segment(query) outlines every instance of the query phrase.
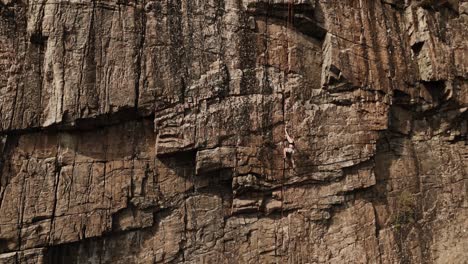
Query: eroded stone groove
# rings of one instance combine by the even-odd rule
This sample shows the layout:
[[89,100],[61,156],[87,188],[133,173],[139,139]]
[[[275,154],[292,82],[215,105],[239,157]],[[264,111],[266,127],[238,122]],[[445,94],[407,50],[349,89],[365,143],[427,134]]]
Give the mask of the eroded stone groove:
[[[329,0],[119,1],[48,1],[0,0],[0,263],[408,263],[463,263],[468,257],[468,162],[467,131],[468,127],[467,42],[468,1]],[[294,139],[295,153],[284,160],[285,128]]]

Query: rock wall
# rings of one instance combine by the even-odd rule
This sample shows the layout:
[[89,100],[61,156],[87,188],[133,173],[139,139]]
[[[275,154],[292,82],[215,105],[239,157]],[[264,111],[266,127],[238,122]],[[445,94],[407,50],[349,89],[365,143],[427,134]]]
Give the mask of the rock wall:
[[[468,117],[468,3],[464,0],[197,0],[0,0],[0,263],[396,263],[465,263],[468,258]],[[295,154],[284,160],[285,128],[295,141]]]

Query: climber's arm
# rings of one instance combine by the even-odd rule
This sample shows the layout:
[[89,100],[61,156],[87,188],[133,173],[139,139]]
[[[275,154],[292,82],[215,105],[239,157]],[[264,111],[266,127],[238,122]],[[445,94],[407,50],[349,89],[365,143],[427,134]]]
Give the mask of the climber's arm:
[[287,141],[291,144],[295,143],[294,142],[294,141],[289,135],[286,129],[286,126],[285,128],[285,134]]

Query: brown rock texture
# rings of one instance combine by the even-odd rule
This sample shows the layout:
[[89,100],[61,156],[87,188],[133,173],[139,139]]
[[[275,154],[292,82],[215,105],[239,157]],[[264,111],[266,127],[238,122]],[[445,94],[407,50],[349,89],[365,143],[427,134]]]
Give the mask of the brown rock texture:
[[[467,263],[468,259],[468,30],[468,1],[462,0],[58,0],[0,0],[0,263],[378,263]],[[294,140],[294,153],[284,159],[285,129]]]

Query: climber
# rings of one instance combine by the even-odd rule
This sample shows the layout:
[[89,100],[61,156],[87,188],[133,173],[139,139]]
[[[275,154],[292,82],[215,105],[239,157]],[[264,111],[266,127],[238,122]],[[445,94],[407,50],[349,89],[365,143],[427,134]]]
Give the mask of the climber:
[[[292,157],[295,151],[295,148],[294,141],[289,135],[285,126],[284,130],[285,132],[286,140],[284,143],[285,146],[283,150],[284,159],[289,159],[291,162],[292,167],[295,168],[295,165],[293,157]],[[287,144],[287,148],[286,146]]]

